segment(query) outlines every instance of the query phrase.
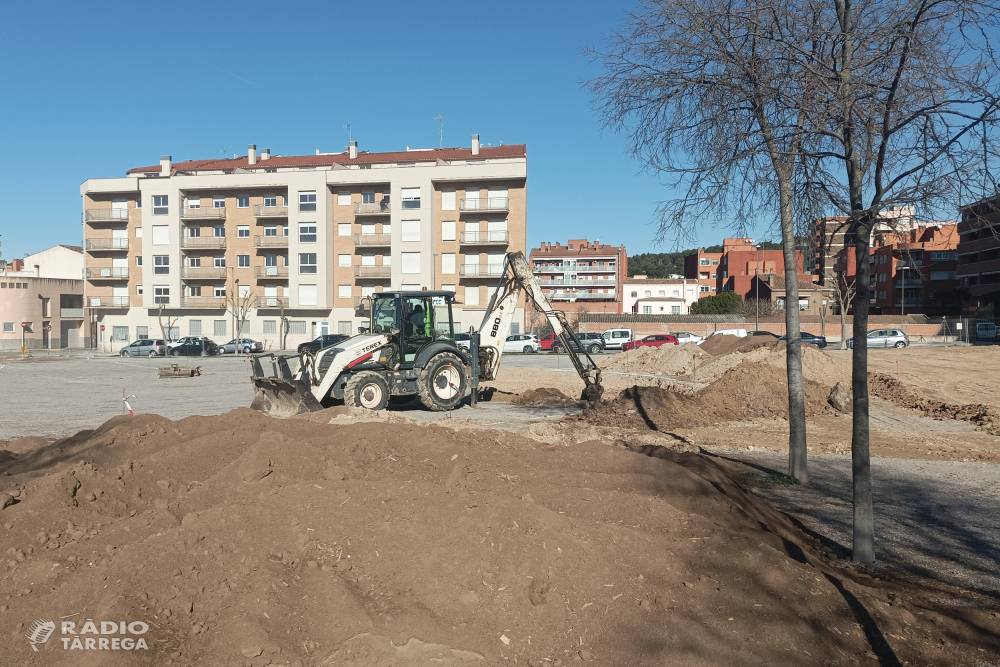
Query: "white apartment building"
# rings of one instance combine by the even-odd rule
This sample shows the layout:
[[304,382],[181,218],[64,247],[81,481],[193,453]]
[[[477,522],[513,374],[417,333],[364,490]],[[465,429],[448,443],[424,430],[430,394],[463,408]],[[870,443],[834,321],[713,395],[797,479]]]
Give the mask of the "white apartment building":
[[[86,265],[85,297],[92,345],[113,351],[139,337],[206,335],[221,343],[233,339],[233,304],[251,307],[242,335],[264,341],[269,349],[279,349],[283,319],[289,348],[323,333],[354,333],[367,318],[361,307],[363,297],[388,289],[442,289],[456,292],[455,325],[463,331],[480,325],[491,292],[499,281],[503,253],[526,248],[526,146],[483,146],[475,134],[470,148],[425,149],[386,153],[359,152],[355,141],[342,153],[282,157],[249,145],[248,155],[222,160],[197,160],[175,163],[165,155],[158,165],[130,169],[124,178],[87,179],[81,187]],[[520,329],[524,320],[522,303],[514,320]]]
[[643,274],[624,279],[622,303],[624,313],[667,315],[690,314],[692,305],[699,299],[700,288],[698,279],[649,278]]

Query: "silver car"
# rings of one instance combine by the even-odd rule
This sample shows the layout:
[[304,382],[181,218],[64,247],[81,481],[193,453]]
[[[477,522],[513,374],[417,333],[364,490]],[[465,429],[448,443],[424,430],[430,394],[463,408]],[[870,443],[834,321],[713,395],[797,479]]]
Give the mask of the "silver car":
[[120,356],[124,357],[129,356],[163,356],[166,351],[166,344],[164,340],[160,339],[140,339],[121,349]]
[[[901,348],[908,347],[909,341],[907,334],[898,329],[880,329],[869,331],[867,335],[867,346],[869,349],[874,348],[890,348],[888,347]],[[853,337],[846,340],[848,349],[853,348]]]

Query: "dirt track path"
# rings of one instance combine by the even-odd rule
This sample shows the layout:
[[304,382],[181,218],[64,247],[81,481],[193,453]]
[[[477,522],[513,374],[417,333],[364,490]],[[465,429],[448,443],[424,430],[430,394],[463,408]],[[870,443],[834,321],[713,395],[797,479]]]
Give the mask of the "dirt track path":
[[[909,575],[918,575],[1000,599],[1000,475],[995,464],[967,463],[948,461],[918,461],[888,458],[872,458],[875,500],[877,568]],[[852,527],[852,491],[850,457],[842,455],[813,455],[809,460],[810,486],[757,486],[756,491],[776,507],[796,516],[812,529],[835,542],[838,555],[847,556],[850,552]],[[712,448],[718,455],[747,463],[747,473],[787,473],[787,455],[782,453]]]

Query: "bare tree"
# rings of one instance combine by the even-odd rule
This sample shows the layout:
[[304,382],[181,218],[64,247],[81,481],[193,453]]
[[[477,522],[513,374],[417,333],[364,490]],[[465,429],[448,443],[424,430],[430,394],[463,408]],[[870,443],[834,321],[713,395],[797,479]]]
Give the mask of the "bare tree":
[[168,313],[166,325],[165,326],[163,321],[164,307],[164,303],[159,303],[157,311],[158,323],[161,330],[161,335],[168,343],[171,342],[171,334],[175,325],[179,317],[175,316],[171,319]]
[[848,313],[852,306],[856,292],[854,281],[848,279],[846,272],[827,269],[827,275],[826,286],[830,289],[835,301],[840,318],[841,330],[841,342],[840,349],[846,349],[846,342],[849,337],[847,318]]
[[[708,216],[729,219],[741,231],[762,220],[780,221],[789,303],[798,303],[798,280],[795,225],[798,204],[809,199],[797,199],[809,111],[816,102],[809,62],[785,56],[791,45],[808,53],[824,43],[815,12],[800,0],[776,0],[772,2],[735,2],[731,0],[642,0],[638,12],[628,14],[624,28],[613,35],[612,47],[607,53],[589,52],[603,63],[604,74],[589,83],[606,127],[629,134],[633,155],[664,176],[679,195],[660,205],[658,239],[673,235],[678,241],[691,238],[694,225]],[[799,309],[786,308],[789,415],[789,473],[803,483],[807,483],[806,432],[802,373]]]
[[239,353],[239,342],[243,335],[245,325],[254,306],[254,292],[250,287],[241,294],[239,289],[240,285],[237,283],[234,290],[227,290],[227,295],[226,299],[227,309],[233,316],[235,330],[234,331],[234,339],[236,342],[234,349],[234,353]]
[[1000,107],[1000,78],[988,34],[996,28],[1000,8],[995,0],[803,0],[824,25],[826,38],[786,52],[808,71],[819,92],[806,124],[814,131],[808,140],[817,142],[804,165],[810,187],[821,191],[832,207],[848,217],[857,265],[854,308],[852,461],[854,485],[853,560],[866,564],[875,561],[874,530],[869,444],[869,404],[866,339],[871,291],[870,247],[873,231],[890,206],[913,205],[928,211],[954,206],[971,195],[970,185],[980,183],[985,157],[995,150],[995,125]]

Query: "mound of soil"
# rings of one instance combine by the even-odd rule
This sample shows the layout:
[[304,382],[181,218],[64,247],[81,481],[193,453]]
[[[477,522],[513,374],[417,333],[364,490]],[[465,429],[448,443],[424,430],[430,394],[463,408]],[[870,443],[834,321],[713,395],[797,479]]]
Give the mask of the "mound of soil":
[[547,387],[542,387],[535,389],[530,389],[518,395],[508,402],[516,405],[541,407],[545,406],[552,407],[572,407],[580,404],[580,400],[570,398],[558,389]]
[[613,355],[601,364],[604,369],[610,371],[629,373],[658,374],[680,376],[691,373],[695,355],[701,356],[699,346],[690,343],[682,345],[665,345],[658,347],[641,347]]
[[[700,365],[697,371],[697,379],[701,382],[711,382],[720,377],[729,369],[746,361],[765,363],[784,369],[787,367],[787,342],[761,336],[744,338],[742,343],[729,353],[709,360]],[[812,345],[802,344],[802,360],[803,378],[830,387],[839,382],[850,384],[851,361],[847,359],[836,358]]]
[[[746,361],[726,371],[721,378],[693,395],[682,394],[669,389],[636,386],[625,390],[617,398],[593,411],[583,414],[579,418],[595,424],[620,426],[626,428],[651,428],[659,430],[704,426],[725,422],[787,417],[787,383],[784,371],[773,365]],[[805,386],[806,416],[827,412],[828,388],[806,379]]]
[[953,404],[929,399],[921,395],[915,390],[892,377],[881,373],[869,373],[869,392],[873,395],[905,407],[921,410],[928,416],[937,419],[954,419],[970,422],[980,430],[1000,437],[1000,411],[991,406],[979,404]]
[[[40,648],[46,665],[408,665],[556,665],[579,661],[611,665],[683,665],[869,664],[872,653],[916,664],[941,663],[941,643],[947,638],[949,660],[971,665],[1000,631],[997,620],[974,608],[963,608],[962,617],[932,613],[932,594],[908,584],[884,584],[856,574],[759,498],[746,492],[727,467],[708,457],[653,448],[644,455],[594,441],[570,446],[548,446],[505,432],[391,422],[350,422],[353,410],[341,408],[283,421],[248,410],[176,421],[150,415],[114,418],[101,427],[16,456],[0,466],[0,490],[13,500],[0,514],[7,563],[1,572],[0,651],[4,664],[34,663],[25,634],[33,619],[84,621],[144,621],[147,650],[82,653],[64,649],[60,630]],[[858,624],[875,625],[879,641],[871,644]]]
[[756,337],[743,338],[731,335],[716,335],[711,336],[702,343],[699,347],[706,353],[716,357],[728,354],[740,348],[740,346],[746,342],[752,342]]

